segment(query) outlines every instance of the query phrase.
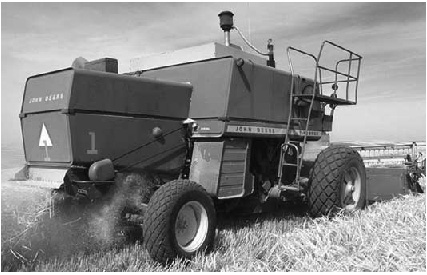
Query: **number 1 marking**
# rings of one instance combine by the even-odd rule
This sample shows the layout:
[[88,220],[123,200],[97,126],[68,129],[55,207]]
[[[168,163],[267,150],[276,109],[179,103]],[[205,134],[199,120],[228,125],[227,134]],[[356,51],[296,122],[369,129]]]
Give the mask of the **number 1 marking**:
[[98,150],[95,149],[95,132],[88,132],[88,133],[91,137],[91,149],[89,150],[87,150],[87,154],[91,155],[95,155],[98,154]]

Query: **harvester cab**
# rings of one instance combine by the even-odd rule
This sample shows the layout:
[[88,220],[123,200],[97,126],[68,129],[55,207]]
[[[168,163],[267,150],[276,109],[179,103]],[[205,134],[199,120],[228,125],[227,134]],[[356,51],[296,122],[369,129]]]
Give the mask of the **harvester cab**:
[[[330,41],[323,41],[316,56],[291,46],[287,48],[290,72],[277,69],[273,42],[269,39],[265,53],[258,50],[247,40],[233,22],[233,13],[226,11],[219,14],[220,26],[224,32],[225,45],[214,43],[133,60],[131,73],[117,74],[117,60],[109,58],[88,62],[81,58],[74,62],[74,67],[29,77],[26,84],[20,117],[22,126],[27,175],[31,178],[47,178],[58,183],[54,191],[59,213],[66,213],[80,205],[109,204],[118,193],[126,199],[120,205],[118,223],[125,223],[129,213],[142,216],[143,240],[148,251],[155,260],[165,263],[176,257],[188,257],[212,248],[215,231],[217,212],[243,211],[252,213],[265,211],[282,201],[297,201],[306,203],[313,216],[332,214],[341,209],[351,210],[364,207],[367,203],[373,172],[367,172],[360,154],[353,148],[337,145],[330,146],[328,132],[332,131],[333,113],[338,105],[356,105],[361,56]],[[295,53],[312,60],[313,78],[308,78],[295,74],[292,59]],[[230,32],[236,30],[247,45],[259,55],[248,53],[231,43]],[[392,191],[405,192],[407,184],[399,179]],[[331,49],[339,53],[331,58],[325,53]],[[382,189],[376,198],[391,192]],[[405,173],[400,169],[395,175]]]

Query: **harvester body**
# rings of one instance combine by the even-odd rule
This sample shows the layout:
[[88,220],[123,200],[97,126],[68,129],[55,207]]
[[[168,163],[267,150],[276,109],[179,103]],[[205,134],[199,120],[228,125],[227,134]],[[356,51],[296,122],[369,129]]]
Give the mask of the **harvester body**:
[[[70,68],[30,77],[26,84],[21,115],[25,155],[31,178],[38,178],[41,173],[51,174],[47,171],[62,171],[62,177],[69,168],[88,168],[92,163],[107,158],[112,159],[117,170],[130,166],[131,171],[141,169],[176,177],[183,165],[186,150],[182,131],[177,131],[157,141],[152,132],[157,126],[164,134],[182,128],[182,122],[188,117],[197,122],[192,132],[197,155],[203,150],[218,157],[215,161],[223,163],[222,156],[228,154],[225,144],[245,149],[241,159],[236,159],[246,170],[238,177],[241,190],[249,177],[250,141],[255,138],[265,138],[280,141],[288,132],[292,137],[301,138],[304,131],[298,124],[286,125],[289,114],[290,94],[292,74],[260,64],[259,57],[252,57],[258,62],[231,55],[237,51],[232,47],[227,54],[227,47],[214,43],[215,52],[221,52],[221,56],[205,54],[206,59],[122,75],[114,73]],[[326,115],[319,103],[314,105],[308,133],[308,141],[319,140],[323,134],[332,129],[332,117]],[[211,186],[221,186],[219,169],[213,175],[200,167],[211,165],[202,163],[207,159],[195,157],[200,161],[192,163],[191,178],[198,181],[200,177],[217,178],[214,182],[210,181],[202,185],[214,196],[219,189]],[[302,78],[298,93],[314,85],[312,80]],[[122,155],[146,143],[150,144],[123,157]],[[209,52],[212,45],[205,45],[205,52]],[[252,56],[246,53],[241,56],[248,57]],[[236,196],[239,192],[235,191],[232,196]],[[206,144],[206,139],[212,139]]]
[[[356,105],[361,56],[330,41],[324,41],[317,56],[292,47],[287,49],[291,73],[275,68],[273,46],[269,40],[269,60],[245,52],[231,44],[226,32],[227,46],[214,43],[142,60],[135,71],[124,74],[117,74],[117,60],[105,59],[28,78],[20,114],[28,176],[34,179],[41,177],[58,181],[55,192],[67,198],[92,202],[125,183],[118,180],[120,175],[137,174],[150,175],[157,183],[146,196],[148,200],[135,207],[145,214],[144,232],[150,254],[157,260],[163,262],[175,256],[190,256],[201,250],[211,248],[215,229],[215,211],[234,211],[243,208],[251,213],[264,211],[266,205],[280,201],[308,202],[312,215],[330,214],[340,208],[351,210],[364,207],[369,202],[416,190],[411,177],[418,177],[419,171],[409,175],[407,165],[391,170],[365,169],[362,159],[355,149],[342,146],[330,146],[328,132],[332,131],[334,109],[339,105]],[[311,80],[294,73],[290,55],[296,52],[313,59],[314,76]],[[332,67],[326,67],[320,62],[326,47],[331,47],[347,55],[336,60]],[[227,33],[235,27],[229,25],[231,12],[219,14],[228,17],[224,28]],[[156,227],[165,227],[164,231],[156,231]]]

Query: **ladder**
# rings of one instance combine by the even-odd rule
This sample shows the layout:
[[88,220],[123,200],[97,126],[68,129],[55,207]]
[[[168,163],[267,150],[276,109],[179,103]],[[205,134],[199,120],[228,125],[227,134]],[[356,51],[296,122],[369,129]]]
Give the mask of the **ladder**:
[[[300,184],[302,181],[301,172],[309,130],[311,115],[315,101],[330,104],[333,113],[334,108],[339,105],[355,105],[357,102],[357,90],[360,71],[361,56],[347,49],[332,42],[325,40],[321,45],[319,53],[317,57],[302,50],[292,47],[287,47],[287,53],[291,74],[291,81],[289,113],[287,123],[288,130],[285,135],[285,139],[281,146],[278,174],[279,180],[279,188],[298,192],[302,190]],[[315,62],[314,84],[312,94],[295,94],[295,91],[299,89],[299,84],[295,81],[300,78],[294,72],[291,56],[291,51],[294,51],[312,58]],[[349,57],[337,61],[334,68],[328,68],[319,64],[320,59],[326,44],[348,53]],[[309,100],[310,103],[306,117],[300,117],[296,115],[295,109],[295,99],[297,98]],[[286,186],[282,186],[283,167],[292,167],[296,168],[296,175],[291,185]],[[346,86],[346,94],[345,98],[339,98],[336,93],[337,89],[337,83],[344,82]],[[290,149],[297,153],[296,163],[290,163],[285,160],[285,154]],[[326,81],[322,82],[322,71],[327,71],[335,75],[334,81]],[[355,81],[355,101],[349,100],[349,84]],[[323,95],[323,85],[332,84],[333,93],[329,96]],[[291,134],[298,137],[302,141],[301,149],[291,141]],[[338,71],[338,65],[348,63],[348,68],[347,72]],[[357,62],[356,76],[351,75],[351,71],[352,65]],[[296,123],[300,127],[303,121],[305,125],[304,130],[300,129],[295,131],[294,127]],[[338,80],[338,76],[345,77],[345,79]]]

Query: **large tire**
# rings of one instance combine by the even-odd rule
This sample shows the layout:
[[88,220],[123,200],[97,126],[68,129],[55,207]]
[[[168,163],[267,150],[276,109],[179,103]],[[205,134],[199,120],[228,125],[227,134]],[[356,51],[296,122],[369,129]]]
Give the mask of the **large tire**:
[[365,167],[362,159],[358,152],[347,146],[334,145],[327,148],[318,155],[314,165],[310,179],[310,183],[308,193],[308,197],[309,211],[312,216],[333,215],[342,209],[349,211],[356,209],[360,209],[364,207],[366,203],[366,176]]
[[207,252],[211,250],[214,242],[216,223],[216,215],[214,205],[212,199],[201,186],[193,182],[186,180],[176,180],[167,183],[159,188],[154,194],[149,203],[144,217],[143,230],[143,236],[146,248],[153,259],[163,264],[167,264],[177,257],[184,258],[189,258],[193,256],[198,252],[203,251]]

